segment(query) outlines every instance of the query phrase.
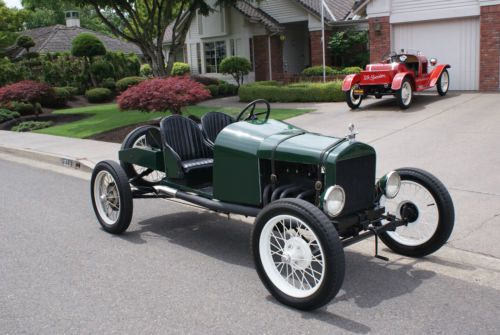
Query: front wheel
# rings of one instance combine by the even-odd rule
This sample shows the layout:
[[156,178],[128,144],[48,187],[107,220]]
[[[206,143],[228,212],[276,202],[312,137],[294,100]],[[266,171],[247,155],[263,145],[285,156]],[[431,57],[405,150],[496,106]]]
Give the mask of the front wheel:
[[103,229],[112,234],[119,234],[124,232],[130,224],[133,211],[133,200],[131,190],[127,176],[119,164],[113,161],[102,161],[97,164],[93,171],[91,179],[91,199],[94,211]]
[[438,93],[440,96],[444,96],[447,94],[449,87],[449,74],[447,70],[445,69],[444,69],[439,78],[437,84],[437,89]]
[[282,303],[298,309],[309,310],[318,308],[330,302],[339,291],[344,279],[345,263],[343,248],[336,231],[333,225],[323,212],[308,202],[298,199],[280,199],[265,207],[257,217],[252,234],[252,250],[257,272],[264,285],[275,298]]
[[352,110],[359,108],[360,105],[362,101],[363,97],[362,95],[358,95],[354,94],[354,90],[358,88],[358,85],[353,85],[350,90],[345,92],[345,98],[348,105]]
[[401,109],[407,109],[410,107],[413,97],[413,88],[409,78],[407,76],[403,81],[401,87],[396,93],[396,98]]
[[391,200],[381,195],[380,205],[385,207],[387,212],[407,220],[408,225],[399,227],[394,231],[389,231],[380,235],[383,242],[396,253],[412,257],[423,257],[440,249],[447,241],[451,234],[454,224],[454,206],[450,195],[445,187],[436,177],[425,171],[413,168],[403,168],[397,170],[401,178],[401,187],[396,197]]

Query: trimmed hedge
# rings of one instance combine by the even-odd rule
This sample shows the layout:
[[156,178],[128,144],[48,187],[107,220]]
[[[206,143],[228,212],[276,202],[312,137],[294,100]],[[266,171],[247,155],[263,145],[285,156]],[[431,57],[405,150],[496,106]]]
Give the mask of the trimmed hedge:
[[19,132],[24,132],[51,127],[53,125],[53,121],[26,121],[19,123],[19,125],[15,126],[10,130],[14,131]]
[[15,102],[15,101],[8,104],[9,109],[10,109],[18,113],[23,116],[28,115],[32,115],[36,113],[36,107],[34,104],[22,102]]
[[132,76],[130,77],[126,77],[121,79],[116,82],[116,87],[117,91],[122,92],[124,91],[130,87],[138,84],[143,81],[147,79],[148,78],[136,76]]
[[112,99],[112,91],[106,88],[95,88],[93,89],[88,90],[84,93],[88,101],[92,103],[97,103],[106,102]]
[[[344,75],[358,73],[363,70],[362,68],[358,67],[348,67],[341,69],[335,69],[329,66],[325,66],[325,72],[327,76],[340,75]],[[307,76],[323,76],[323,67],[321,66],[313,66],[307,68],[302,71],[302,75]]]
[[71,93],[65,88],[61,87],[53,87],[54,93],[50,96],[42,100],[42,105],[47,107],[56,108],[61,108],[66,106],[67,105],[67,101],[72,97]]
[[13,119],[21,116],[20,115],[18,112],[11,111],[7,109],[1,109],[0,107],[0,123]]
[[242,85],[239,90],[239,97],[241,102],[249,102],[258,99],[264,99],[270,102],[337,102],[344,101],[344,94],[341,89],[342,83],[341,81],[332,81],[334,82],[322,83],[313,83],[305,82],[297,83],[286,86],[281,86],[274,83],[267,85],[260,83],[255,83]]

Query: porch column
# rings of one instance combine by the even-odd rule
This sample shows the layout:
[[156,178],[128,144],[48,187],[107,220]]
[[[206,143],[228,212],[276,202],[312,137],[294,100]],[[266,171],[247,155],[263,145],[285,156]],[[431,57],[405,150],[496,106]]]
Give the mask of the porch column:
[[391,51],[391,35],[390,28],[389,15],[384,17],[369,18],[369,34],[370,56],[370,63],[376,63],[381,61],[384,55]]

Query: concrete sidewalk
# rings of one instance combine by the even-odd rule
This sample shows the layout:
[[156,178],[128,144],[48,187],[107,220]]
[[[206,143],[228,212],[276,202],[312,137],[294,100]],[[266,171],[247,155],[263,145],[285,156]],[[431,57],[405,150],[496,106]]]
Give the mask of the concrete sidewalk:
[[56,136],[32,133],[21,133],[6,131],[0,131],[0,152],[7,153],[36,160],[77,169],[90,172],[99,161],[109,159],[114,160],[118,160],[117,152],[120,148],[120,144],[97,141]]

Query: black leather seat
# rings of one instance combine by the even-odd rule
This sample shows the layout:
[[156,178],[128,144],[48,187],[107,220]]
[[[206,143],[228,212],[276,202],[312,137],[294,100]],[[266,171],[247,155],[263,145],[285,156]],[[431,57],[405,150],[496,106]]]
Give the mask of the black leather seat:
[[177,160],[178,165],[182,168],[183,172],[187,173],[193,170],[208,168],[212,168],[213,164],[213,153],[212,149],[205,139],[201,130],[195,122],[189,119],[179,115],[173,115],[163,119],[160,124],[161,133],[163,144],[166,150],[172,150]]
[[224,129],[228,124],[235,122],[234,118],[224,113],[220,112],[209,112],[202,116],[201,122],[202,128],[205,135],[208,140],[214,143],[217,136],[223,128]]

